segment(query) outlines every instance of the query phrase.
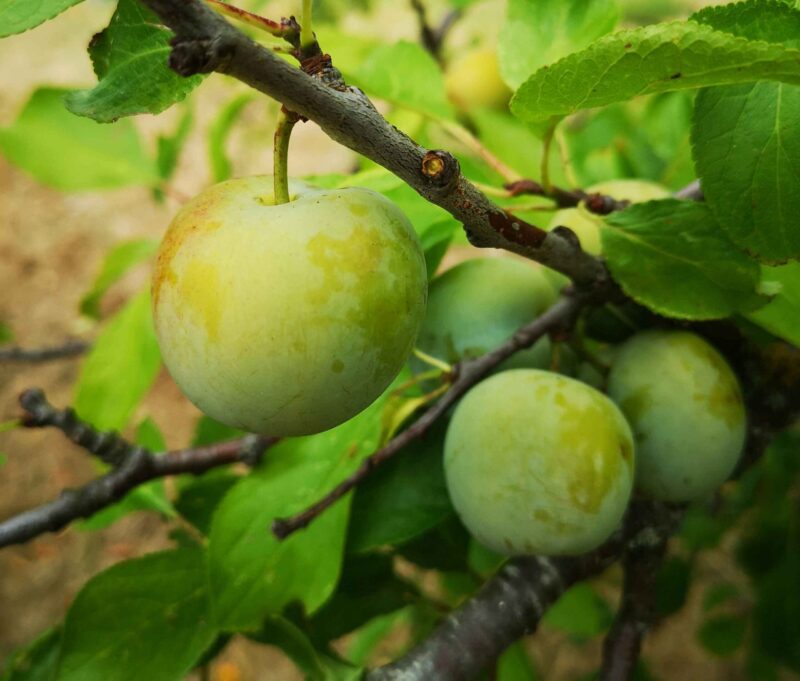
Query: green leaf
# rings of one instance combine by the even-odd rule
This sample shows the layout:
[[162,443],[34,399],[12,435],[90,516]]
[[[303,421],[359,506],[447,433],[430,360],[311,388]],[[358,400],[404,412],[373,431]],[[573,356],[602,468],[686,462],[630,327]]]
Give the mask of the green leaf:
[[79,416],[102,430],[121,430],[127,425],[136,407],[151,387],[160,369],[161,364],[160,355],[151,316],[149,291],[145,290],[136,295],[107,324],[85,359],[76,387],[75,408]]
[[229,179],[232,174],[231,165],[225,147],[228,137],[234,125],[241,115],[248,104],[255,99],[254,94],[246,93],[235,97],[220,109],[209,127],[208,136],[208,152],[214,181],[219,182]]
[[168,136],[160,135],[157,140],[157,165],[160,178],[164,181],[170,179],[175,170],[181,152],[194,122],[194,117],[191,109],[187,106],[174,132]]
[[66,617],[57,678],[62,681],[175,681],[185,675],[218,633],[213,627],[206,581],[205,556],[200,550],[183,550],[153,554],[118,564],[91,579],[78,594]]
[[377,470],[358,488],[354,497],[348,539],[348,552],[361,552],[388,544],[398,544],[413,538],[436,526],[454,513],[445,484],[442,457],[443,442],[446,425],[443,421],[422,439],[411,443],[391,461]]
[[505,650],[505,652],[498,658],[495,677],[496,681],[537,681],[539,675],[537,674],[530,658],[521,642],[517,642]]
[[702,203],[666,199],[636,205],[607,217],[602,230],[603,251],[614,278],[633,299],[660,314],[672,317],[692,319],[709,319],[724,318],[739,310],[753,309],[762,302],[756,291],[759,275],[759,265],[737,250],[728,240],[715,221],[707,206]]
[[136,265],[154,255],[158,248],[158,242],[151,239],[139,239],[119,244],[110,250],[105,257],[100,271],[90,289],[81,299],[79,307],[81,313],[95,319],[100,319],[100,302],[103,296],[110,287]]
[[711,611],[728,602],[742,596],[742,588],[730,582],[725,581],[709,585],[705,592],[703,600],[703,610],[707,612]]
[[442,522],[432,529],[399,547],[397,552],[410,561],[423,568],[451,572],[467,572],[470,537],[465,528],[454,515],[450,515]]
[[363,458],[376,449],[380,428],[379,414],[384,400],[380,400],[354,418],[338,427],[317,435],[287,440],[271,448],[260,469],[238,482],[228,493],[214,516],[211,529],[209,551],[211,585],[219,626],[230,629],[244,629],[256,626],[265,615],[279,612],[290,601],[299,600],[309,613],[317,610],[332,594],[339,577],[350,503],[349,496],[328,509],[307,528],[280,542],[270,532],[271,521],[300,511],[320,498],[355,469]]
[[180,486],[179,495],[175,502],[175,508],[182,516],[205,535],[209,534],[214,513],[227,492],[239,481],[240,477],[225,470],[213,470],[199,477],[193,477]]
[[0,38],[23,32],[39,25],[83,0],[0,0]]
[[800,263],[792,263],[779,267],[762,267],[762,285],[767,283],[780,285],[780,289],[768,305],[747,315],[749,319],[773,334],[795,345],[800,348]]
[[619,18],[619,8],[616,0],[598,0],[590,2],[583,0],[509,0],[506,19],[498,41],[498,55],[503,78],[510,87],[516,89],[536,70],[588,45],[595,40],[613,30]]
[[564,593],[558,601],[548,611],[542,620],[548,627],[562,631],[579,640],[589,639],[605,631],[610,625],[613,619],[613,614],[607,602],[595,592],[589,584],[584,582],[574,586]]
[[512,112],[523,120],[534,123],[554,117],[562,117],[583,109],[598,107],[646,94],[711,86],[743,83],[766,79],[800,84],[800,51],[772,44],[748,40],[692,22],[672,22],[619,32],[601,39],[590,46],[536,72],[520,87],[511,102]]
[[159,179],[154,163],[144,152],[138,133],[131,121],[121,121],[111,126],[102,126],[96,122],[77,117],[65,109],[63,99],[68,90],[43,88],[35,91],[14,123],[9,127],[0,129],[0,151],[8,161],[22,169],[44,184],[65,191],[108,189],[131,185],[152,185]]
[[[142,510],[154,511],[166,517],[174,517],[177,512],[167,497],[163,479],[153,481],[137,486],[119,502],[105,508],[78,525],[79,529],[87,531],[94,531],[105,528],[131,512]],[[135,442],[153,452],[163,452],[166,448],[163,436],[155,422],[148,417],[142,421],[137,429]]]
[[725,5],[706,7],[691,15],[690,19],[718,30],[749,39],[781,44],[793,48],[800,48],[800,11],[783,0],[748,0],[741,2],[736,2]]
[[288,620],[278,617],[268,617],[259,632],[250,637],[264,644],[280,648],[298,667],[308,681],[357,681],[363,677],[363,669],[351,666],[315,649],[313,645],[302,631]]
[[718,656],[727,656],[733,654],[742,644],[747,627],[747,620],[740,616],[721,615],[706,620],[698,631],[698,639],[705,649]]
[[800,86],[763,81],[749,84],[705,89],[697,95],[692,129],[693,155],[707,204],[732,241],[741,249],[766,262],[779,262],[800,256],[800,166]]
[[666,617],[679,611],[685,604],[691,582],[691,564],[682,558],[675,556],[666,559],[659,568],[656,583],[655,593],[656,609],[659,617]]
[[309,624],[309,628],[313,632],[314,640],[327,643],[357,629],[374,618],[400,609],[416,596],[413,588],[395,576],[393,566],[394,559],[391,555],[371,554],[373,555],[350,557],[343,566],[341,580],[333,597],[318,611]]
[[407,627],[412,624],[415,611],[417,606],[406,606],[406,607],[391,613],[374,618],[358,630],[348,637],[345,656],[348,660],[357,665],[366,665],[378,647],[393,635],[395,631],[402,627]]
[[355,83],[370,95],[405,108],[436,118],[453,118],[454,112],[446,98],[442,73],[433,57],[417,43],[402,41],[392,45],[382,45],[368,55],[354,76]]
[[8,343],[12,341],[14,337],[13,332],[10,326],[5,321],[0,320],[0,344]]
[[26,647],[11,654],[2,670],[1,681],[53,681],[61,647],[61,628],[54,628],[43,634]]
[[192,442],[192,447],[199,447],[227,440],[235,439],[244,436],[245,432],[227,425],[219,422],[206,415],[202,415],[198,420]]
[[6,464],[8,459],[7,455],[1,452],[0,453],[0,468],[2,468]]
[[172,33],[160,25],[160,20],[137,0],[120,0],[108,27],[93,40],[90,51],[95,70],[100,80],[94,88],[74,92],[67,96],[66,105],[75,114],[92,118],[100,122],[111,122],[123,116],[144,113],[159,113],[175,103],[183,100],[202,80],[204,76],[196,75],[186,78],[179,76],[167,66]]

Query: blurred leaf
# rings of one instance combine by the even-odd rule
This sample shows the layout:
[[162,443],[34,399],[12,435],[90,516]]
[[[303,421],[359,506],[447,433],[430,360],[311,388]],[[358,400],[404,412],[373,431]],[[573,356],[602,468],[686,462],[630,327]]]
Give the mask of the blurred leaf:
[[8,343],[12,341],[14,337],[13,332],[11,328],[7,323],[0,320],[0,344]]
[[295,663],[308,681],[357,681],[363,677],[363,669],[353,667],[343,661],[337,660],[315,649],[313,645],[302,631],[286,619],[278,617],[268,617],[259,632],[251,637],[264,644],[278,647]]
[[679,611],[685,604],[691,583],[691,565],[687,560],[674,556],[666,559],[660,567],[657,577],[655,592],[656,610],[659,617],[666,617]]
[[231,178],[231,165],[225,147],[230,132],[247,105],[255,99],[255,94],[246,93],[235,97],[219,109],[208,130],[208,153],[214,182],[220,182]]
[[173,681],[183,677],[217,635],[212,623],[206,579],[205,556],[200,550],[183,549],[154,554],[120,563],[92,578],[77,595],[66,617],[57,677],[61,681],[139,681],[145,678],[151,681]]
[[194,121],[192,110],[187,105],[173,133],[168,135],[159,135],[157,142],[157,165],[160,178],[165,181],[171,178],[177,165],[180,153],[183,148]]
[[0,681],[53,681],[61,648],[61,628],[52,628],[24,648],[16,651],[9,656],[1,672]]
[[[508,113],[486,108],[477,108],[470,111],[470,117],[477,130],[478,137],[487,148],[524,177],[538,177],[541,167],[542,141],[529,127]],[[552,179],[554,183],[563,183],[563,178],[557,174]],[[553,168],[558,173],[559,165]]]
[[74,405],[79,416],[101,430],[121,430],[126,426],[138,404],[151,387],[161,367],[160,355],[151,316],[149,291],[145,290],[133,297],[107,324],[92,347],[83,364],[77,384]]
[[718,656],[727,656],[733,654],[742,644],[747,627],[747,620],[741,617],[721,615],[705,620],[698,632],[698,639],[705,649]]
[[390,461],[378,469],[358,488],[354,496],[348,538],[348,551],[355,553],[365,551],[388,544],[399,544],[431,529],[453,513],[444,478],[442,452],[443,442],[446,425],[440,422],[423,438],[412,442]]
[[92,118],[100,122],[111,122],[123,116],[144,113],[159,113],[175,103],[183,100],[203,79],[203,74],[185,78],[172,71],[167,64],[171,49],[170,42],[173,34],[161,25],[160,19],[137,0],[120,0],[108,27],[94,38],[89,49],[99,82],[94,88],[70,93],[66,99],[66,106],[75,114]]
[[800,84],[800,52],[777,45],[748,40],[692,22],[674,22],[621,31],[600,39],[587,48],[533,74],[518,90],[511,102],[511,110],[524,121],[534,123],[554,117],[563,117],[579,110],[598,107],[646,94],[710,86],[751,82],[764,79]]
[[83,0],[39,0],[33,4],[30,0],[0,0],[0,38],[23,32],[39,25],[82,1]]
[[151,239],[139,239],[118,244],[107,253],[99,273],[88,292],[81,299],[79,307],[81,313],[94,319],[100,319],[100,303],[103,296],[110,287],[136,265],[154,255],[158,248],[158,242]]
[[0,453],[0,468],[2,468],[6,464],[8,459],[7,455],[1,452]]
[[767,282],[780,284],[780,289],[768,304],[762,308],[748,314],[747,318],[777,336],[796,346],[800,347],[800,263],[791,263],[785,266],[775,267],[762,266],[762,285]]
[[796,218],[800,210],[800,135],[795,134],[800,125],[800,86],[765,81],[751,84],[704,89],[697,96],[692,130],[693,154],[706,202],[730,238],[738,247],[765,262],[778,262],[800,256],[800,227]]
[[442,73],[434,58],[417,43],[402,41],[392,45],[380,45],[363,60],[361,66],[353,76],[355,83],[370,95],[400,106],[437,118],[453,118],[454,112],[446,98]]
[[526,651],[522,642],[517,642],[505,650],[505,651],[497,660],[495,679],[497,681],[536,681],[540,678],[536,671],[530,658]]
[[555,604],[547,612],[542,619],[543,623],[550,628],[562,631],[579,640],[589,639],[605,631],[610,625],[613,619],[613,614],[607,602],[595,592],[591,585],[584,582],[574,586],[564,593]]
[[686,548],[691,551],[713,548],[718,545],[727,527],[721,520],[708,514],[704,509],[697,507],[690,507],[685,515],[679,535]]
[[34,92],[17,119],[10,127],[0,129],[0,150],[9,162],[24,170],[44,184],[65,191],[108,189],[131,185],[153,185],[158,178],[154,163],[144,152],[137,131],[131,121],[121,121],[109,127],[75,116],[64,108],[64,96],[69,90],[42,88]]
[[211,470],[202,476],[189,478],[185,483],[181,485],[179,495],[175,502],[175,507],[178,512],[195,527],[206,536],[210,533],[213,515],[225,495],[242,477],[226,471],[228,470]]
[[[326,52],[332,55],[335,67],[340,70],[348,82],[352,79],[364,62],[368,59],[368,55],[380,45],[380,41],[356,32],[344,32],[341,26],[328,23],[317,24],[317,7],[315,7],[314,24],[314,30],[320,45],[323,45]],[[353,6],[351,0],[348,4],[348,10]],[[321,9],[328,3],[321,3]]]
[[481,544],[471,537],[468,552],[468,563],[471,570],[480,575],[486,577],[492,574],[507,560],[506,556],[495,553]]
[[462,572],[467,570],[468,564],[467,556],[469,547],[470,536],[459,521],[454,516],[451,516],[432,529],[399,547],[398,553],[408,560],[423,568],[444,571]]
[[388,555],[374,555],[350,557],[344,563],[341,580],[334,595],[322,609],[318,611],[308,625],[315,641],[327,643],[357,629],[374,618],[397,610],[408,604],[409,598],[414,595],[410,587],[395,576],[393,568],[393,558]]
[[416,606],[408,606],[394,612],[374,618],[347,638],[345,657],[355,665],[366,665],[369,661],[375,650],[399,628],[409,624]]
[[[177,512],[167,497],[163,479],[157,479],[136,487],[117,503],[103,509],[89,518],[79,523],[79,529],[87,531],[94,531],[105,528],[131,512],[142,510],[154,511],[166,517],[174,517]],[[164,438],[154,421],[148,417],[141,422],[137,430],[135,442],[153,452],[163,452],[166,448]]]
[[202,415],[198,420],[192,442],[192,447],[200,447],[228,440],[236,439],[245,435],[244,431],[240,430],[219,422],[206,415]]
[[703,609],[707,612],[711,611],[740,596],[740,589],[735,585],[729,582],[722,582],[709,585],[704,595],[703,602]]
[[509,0],[506,19],[498,41],[498,54],[502,75],[507,84],[515,90],[536,70],[588,45],[613,29],[619,18],[619,10],[616,0],[597,0],[589,3],[584,0]]
[[339,578],[351,498],[345,498],[326,511],[307,528],[282,541],[277,540],[269,530],[272,520],[301,511],[354,471],[364,457],[375,450],[380,432],[380,415],[385,397],[381,398],[359,415],[336,428],[317,435],[286,440],[273,447],[259,469],[237,483],[228,493],[213,518],[209,546],[211,586],[219,625],[229,629],[251,628],[267,614],[280,612],[286,603],[299,600],[310,614],[316,611],[332,594]]
[[758,265],[730,244],[703,203],[666,199],[635,205],[607,217],[602,230],[603,252],[614,278],[631,297],[641,304],[662,315],[689,319],[710,319],[723,318],[739,310],[752,309],[762,302],[756,291],[759,275]]

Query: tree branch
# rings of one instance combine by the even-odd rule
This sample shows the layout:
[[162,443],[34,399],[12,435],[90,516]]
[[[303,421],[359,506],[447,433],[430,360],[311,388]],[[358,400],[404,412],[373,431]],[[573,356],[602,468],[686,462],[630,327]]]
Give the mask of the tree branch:
[[117,434],[100,432],[78,419],[72,409],[58,410],[48,403],[43,392],[38,389],[31,389],[21,394],[20,401],[26,412],[22,420],[26,427],[57,427],[72,441],[96,456],[114,466],[111,471],[80,488],[63,490],[58,499],[0,522],[0,548],[25,542],[43,533],[58,531],[77,519],[89,517],[98,511],[120,500],[130,491],[139,485],[154,479],[185,473],[198,475],[212,468],[237,462],[254,463],[268,447],[278,440],[259,436],[247,436],[239,439],[203,447],[175,451],[158,455],[126,441]]
[[587,300],[568,292],[541,316],[515,333],[507,342],[476,359],[465,361],[456,366],[455,373],[456,377],[448,391],[427,411],[420,418],[381,448],[365,459],[357,470],[317,502],[295,516],[276,519],[272,525],[272,531],[279,539],[284,539],[296,531],[305,527],[334,503],[362,482],[374,469],[394,456],[413,440],[423,436],[433,424],[453,406],[464,394],[504,361],[518,351],[528,347],[549,332],[567,330],[571,328],[578,313]]
[[141,0],[176,33],[169,65],[182,76],[203,72],[217,71],[234,77],[277,100],[289,109],[315,122],[334,140],[376,162],[402,179],[427,200],[445,209],[463,224],[470,240],[475,246],[502,248],[538,261],[565,274],[582,287],[604,288],[610,285],[610,275],[601,260],[583,252],[576,239],[570,239],[561,232],[548,232],[514,217],[493,203],[462,175],[457,160],[447,152],[435,152],[440,161],[433,170],[429,160],[432,152],[423,148],[384,119],[359,89],[327,84],[324,77],[312,76],[290,65],[240,32],[199,0]]
[[91,344],[87,341],[75,340],[70,340],[60,345],[47,347],[35,348],[25,348],[16,346],[0,348],[0,362],[28,362],[35,363],[78,356],[88,350]]
[[627,516],[639,518],[639,522],[626,524],[625,533],[618,532],[603,545],[590,553],[575,557],[523,557],[512,559],[469,600],[452,614],[422,643],[399,660],[370,672],[364,681],[467,681],[475,678],[500,655],[505,648],[521,637],[535,631],[541,618],[550,606],[573,584],[600,573],[617,560],[623,547],[661,543],[674,531],[682,514],[680,509],[652,502],[638,502],[631,505]]

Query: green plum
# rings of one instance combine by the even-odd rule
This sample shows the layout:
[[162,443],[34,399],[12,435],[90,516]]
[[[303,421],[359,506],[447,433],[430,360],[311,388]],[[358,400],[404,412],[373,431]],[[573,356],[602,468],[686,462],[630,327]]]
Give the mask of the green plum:
[[495,50],[490,48],[482,48],[466,52],[448,65],[445,77],[445,89],[450,100],[460,109],[467,112],[475,107],[506,108],[512,93],[501,78],[497,56]]
[[475,538],[490,549],[508,555],[536,554],[555,555],[577,555],[593,549],[607,539],[620,522],[630,498],[634,475],[634,447],[631,431],[621,412],[604,394],[576,380],[536,369],[519,369],[496,374],[473,388],[458,405],[446,434],[444,466],[448,490],[457,513]]
[[413,346],[425,310],[427,283],[425,263],[420,243],[409,221],[393,203],[375,192],[360,188],[318,190],[299,183],[291,183],[292,201],[274,205],[272,176],[233,179],[210,187],[185,205],[173,220],[160,247],[151,288],[155,326],[165,364],[181,389],[201,410],[221,422],[253,432],[279,436],[311,434],[332,428],[359,413],[382,393],[401,369]]
[[651,498],[672,502],[685,502],[705,498],[729,477],[741,455],[745,439],[746,415],[741,392],[736,376],[722,356],[703,339],[692,333],[680,331],[646,331],[633,337],[622,346],[613,363],[609,377],[608,393],[618,404],[632,426],[637,444],[637,488]]
[[[479,258],[462,262],[435,278],[430,285],[427,313],[419,334],[418,346],[423,352],[451,363],[480,356],[510,338],[519,328],[533,320],[552,304],[557,294],[544,275],[542,268],[511,258]],[[532,347],[516,354],[503,364],[502,368],[527,367],[544,368],[550,364],[550,342],[544,337]],[[416,372],[422,369],[422,364],[416,360],[411,364]]]
[[[588,214],[585,210],[578,208],[567,208],[556,212],[553,217],[549,226],[551,230],[557,226],[565,226],[571,229],[578,237],[584,251],[593,255],[600,255],[602,250],[600,231],[602,217]],[[626,200],[635,203],[658,199],[667,198],[670,194],[666,188],[658,184],[644,180],[630,179],[619,179],[599,183],[588,188],[587,193],[597,193],[610,196],[618,200]]]

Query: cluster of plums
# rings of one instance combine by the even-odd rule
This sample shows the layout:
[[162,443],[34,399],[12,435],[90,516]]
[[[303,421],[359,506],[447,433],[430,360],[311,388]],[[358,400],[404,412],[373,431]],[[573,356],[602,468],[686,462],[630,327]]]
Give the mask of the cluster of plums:
[[[320,190],[293,183],[291,202],[274,205],[271,176],[233,180],[211,187],[184,206],[171,225],[159,250],[152,288],[154,317],[163,359],[180,388],[203,411],[222,422],[254,432],[285,436],[318,433],[350,419],[376,399],[400,372],[416,342],[422,351],[449,362],[478,356],[500,344],[550,305],[557,293],[541,269],[512,258],[482,258],[461,263],[428,283],[424,257],[414,229],[397,207],[377,193],[358,188]],[[701,338],[688,332],[651,330],[638,333],[614,350],[606,394],[572,377],[549,371],[551,353],[547,338],[513,357],[462,399],[452,414],[445,442],[445,474],[454,507],[469,530],[486,546],[505,554],[580,554],[602,543],[618,526],[634,489],[654,499],[680,503],[707,496],[731,474],[743,447],[746,418],[738,382],[723,358]]]

